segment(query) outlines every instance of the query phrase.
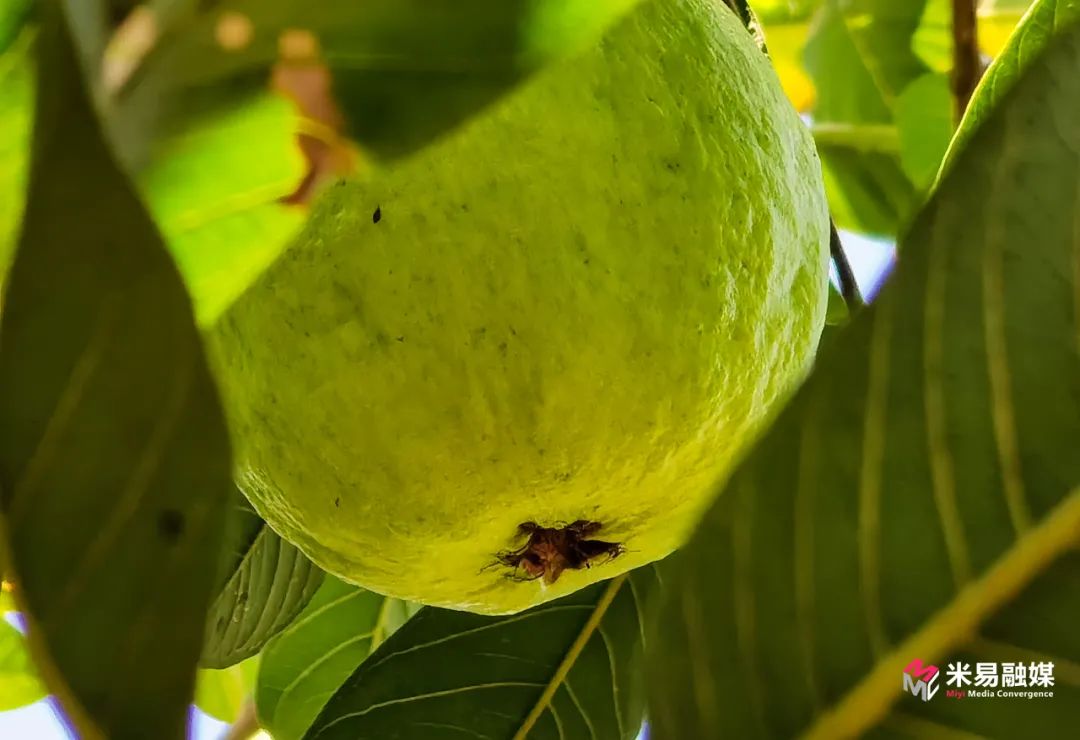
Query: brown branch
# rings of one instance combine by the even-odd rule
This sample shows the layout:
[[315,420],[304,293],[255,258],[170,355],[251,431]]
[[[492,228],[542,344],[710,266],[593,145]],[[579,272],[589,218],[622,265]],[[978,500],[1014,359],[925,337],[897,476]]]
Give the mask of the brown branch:
[[956,117],[958,121],[965,111],[982,72],[982,65],[978,42],[976,10],[976,0],[952,0],[952,26],[953,48],[952,88],[955,104]]
[[850,315],[865,304],[858,287],[853,271],[845,253],[837,230],[834,222],[830,218],[830,254],[837,271],[840,292],[848,309]]

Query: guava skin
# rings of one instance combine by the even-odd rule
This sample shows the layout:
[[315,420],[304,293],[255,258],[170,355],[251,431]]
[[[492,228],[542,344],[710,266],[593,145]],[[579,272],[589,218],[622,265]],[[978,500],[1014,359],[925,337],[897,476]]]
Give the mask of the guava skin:
[[[808,371],[822,329],[827,298],[828,216],[820,170],[811,137],[786,100],[767,60],[735,16],[716,0],[649,0],[617,24],[594,49],[545,72],[451,136],[391,170],[336,185],[318,201],[304,233],[218,323],[209,338],[234,438],[237,481],[269,524],[329,572],[374,591],[421,603],[494,614],[515,612],[664,557],[682,543],[735,461],[781,400]],[[598,538],[623,544],[623,554],[590,568],[565,571],[554,584],[511,578],[496,554],[522,545],[521,522],[550,526],[579,520],[601,522]]]

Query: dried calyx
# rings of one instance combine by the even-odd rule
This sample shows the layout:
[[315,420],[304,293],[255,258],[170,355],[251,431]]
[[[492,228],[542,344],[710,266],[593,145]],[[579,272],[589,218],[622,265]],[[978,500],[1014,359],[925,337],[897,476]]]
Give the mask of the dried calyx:
[[514,570],[507,577],[525,580],[534,580],[542,578],[545,584],[552,584],[556,582],[564,570],[588,568],[599,559],[609,560],[621,554],[624,550],[622,544],[590,538],[602,529],[601,523],[582,520],[578,520],[568,525],[552,527],[543,527],[532,521],[521,523],[518,528],[518,535],[528,536],[526,543],[518,549],[501,552],[497,556],[498,562]]

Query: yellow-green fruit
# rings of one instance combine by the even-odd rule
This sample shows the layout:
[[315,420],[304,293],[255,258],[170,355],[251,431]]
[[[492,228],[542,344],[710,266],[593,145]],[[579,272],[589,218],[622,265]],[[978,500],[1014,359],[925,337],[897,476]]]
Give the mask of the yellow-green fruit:
[[[826,306],[828,217],[819,166],[809,135],[785,99],[766,58],[734,15],[718,0],[649,0],[616,25],[594,49],[544,73],[455,134],[387,173],[337,186],[319,201],[308,229],[215,327],[213,348],[233,427],[238,481],[268,523],[327,570],[370,589],[409,600],[489,613],[513,612],[660,558],[679,546],[736,456],[812,362]],[[552,584],[514,577],[496,554],[523,545],[517,526],[530,520],[546,527],[580,520],[600,522],[599,539],[623,544],[621,556],[564,573]]]

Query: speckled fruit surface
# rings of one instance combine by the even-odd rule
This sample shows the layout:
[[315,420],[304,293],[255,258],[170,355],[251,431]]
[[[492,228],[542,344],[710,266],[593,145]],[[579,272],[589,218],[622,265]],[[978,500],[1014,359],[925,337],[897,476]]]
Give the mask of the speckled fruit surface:
[[[681,544],[737,455],[807,370],[817,346],[826,304],[828,217],[818,161],[810,136],[784,97],[768,61],[733,14],[717,0],[647,0],[612,28],[595,48],[548,70],[446,139],[388,171],[335,186],[317,203],[306,231],[218,323],[209,339],[231,419],[239,484],[271,525],[328,571],[378,592],[429,604],[489,613],[511,613],[663,557]],[[551,527],[579,520],[600,523],[596,538],[622,544],[623,552],[562,573],[554,583],[523,579],[497,555],[523,545],[522,522]]]

